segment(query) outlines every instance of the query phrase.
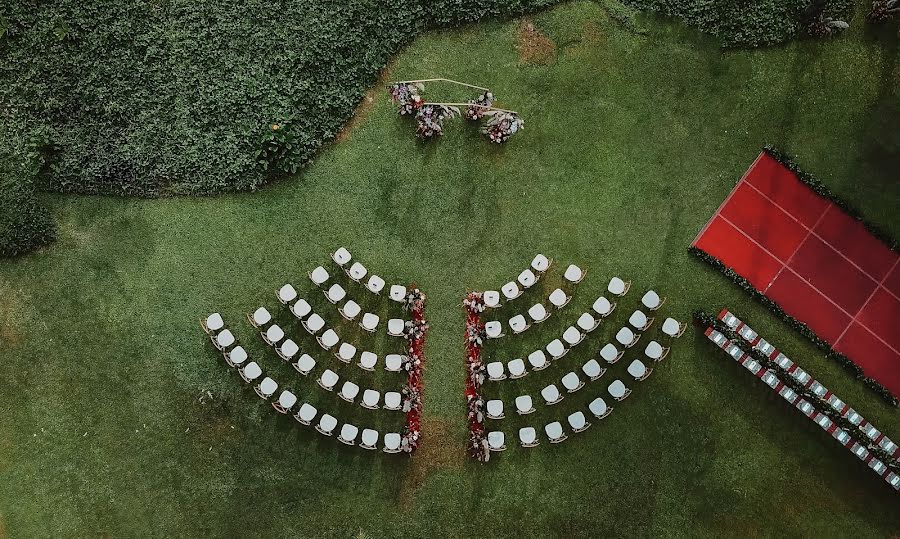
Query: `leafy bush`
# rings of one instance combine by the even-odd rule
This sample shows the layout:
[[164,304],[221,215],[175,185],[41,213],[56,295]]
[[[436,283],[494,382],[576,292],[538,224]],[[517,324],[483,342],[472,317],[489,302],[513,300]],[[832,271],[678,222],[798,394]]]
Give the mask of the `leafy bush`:
[[[683,19],[687,23],[715,36],[727,47],[752,47],[780,43],[802,35],[805,27],[804,12],[811,0],[621,0],[626,4],[642,10],[648,10]],[[826,11],[828,15],[845,19],[852,13],[852,0],[831,0]]]
[[7,257],[15,256],[52,242],[56,234],[55,225],[52,218],[44,207],[39,205],[35,198],[33,176],[29,176],[26,171],[14,167],[0,166],[0,256]]
[[[453,0],[431,1],[371,0],[325,1],[247,0],[239,2],[133,1],[86,2],[27,0],[3,3],[0,42],[0,99],[28,121],[51,127],[50,137],[60,150],[50,165],[47,187],[54,191],[149,196],[210,193],[256,189],[273,174],[291,173],[312,158],[323,142],[334,137],[392,54],[423,30],[492,16],[513,15],[550,4],[552,0]],[[290,119],[291,141],[274,139],[270,125]]]

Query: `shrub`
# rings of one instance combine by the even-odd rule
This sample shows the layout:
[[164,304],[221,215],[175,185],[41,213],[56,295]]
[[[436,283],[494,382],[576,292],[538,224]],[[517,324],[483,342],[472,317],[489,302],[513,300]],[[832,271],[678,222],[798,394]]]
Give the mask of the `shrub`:
[[26,175],[20,170],[11,170],[0,167],[0,256],[7,257],[16,256],[52,242],[56,235],[55,225],[52,218],[44,207],[39,205],[35,198],[33,178]]

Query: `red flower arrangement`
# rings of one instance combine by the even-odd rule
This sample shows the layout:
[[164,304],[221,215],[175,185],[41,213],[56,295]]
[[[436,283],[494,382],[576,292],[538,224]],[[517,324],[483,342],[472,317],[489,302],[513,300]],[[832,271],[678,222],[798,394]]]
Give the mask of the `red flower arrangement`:
[[476,121],[482,118],[493,104],[495,97],[490,91],[486,91],[474,99],[468,101],[469,105],[466,110],[464,115],[467,120]]
[[516,113],[508,112],[491,113],[481,132],[486,135],[491,142],[501,144],[506,142],[512,136],[519,131],[524,129],[524,122]]
[[413,453],[418,447],[421,437],[421,424],[422,406],[424,354],[425,339],[429,326],[426,322],[424,312],[426,295],[412,285],[411,291],[407,296],[403,306],[411,312],[411,320],[407,321],[404,331],[404,338],[409,342],[408,360],[403,367],[407,372],[408,380],[402,391],[403,399],[403,410],[406,414],[406,423],[401,439],[401,448],[408,453]]
[[470,434],[467,449],[469,456],[481,462],[488,462],[490,455],[484,425],[484,399],[480,396],[479,391],[484,379],[485,368],[481,359],[481,352],[484,340],[484,325],[480,320],[480,314],[485,309],[482,294],[478,292],[470,292],[464,300],[463,304],[467,311],[465,336],[466,358],[466,370],[465,393],[467,405],[467,420]]
[[424,86],[420,83],[413,84],[405,83],[397,83],[388,87],[388,92],[392,101],[398,104],[398,113],[401,115],[410,115],[415,113],[422,106],[424,100],[419,93],[424,90]]

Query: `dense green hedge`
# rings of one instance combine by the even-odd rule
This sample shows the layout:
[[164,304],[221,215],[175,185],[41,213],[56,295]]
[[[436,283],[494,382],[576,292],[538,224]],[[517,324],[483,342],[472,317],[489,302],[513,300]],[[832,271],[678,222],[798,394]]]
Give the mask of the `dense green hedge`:
[[[642,10],[649,10],[680,18],[687,23],[715,36],[727,47],[752,47],[784,42],[804,34],[803,13],[812,0],[621,0],[626,4]],[[853,0],[830,0],[826,11],[828,15],[846,20],[852,14]]]
[[36,201],[34,187],[34,176],[24,166],[17,166],[9,155],[0,157],[0,257],[16,256],[54,241],[56,232],[54,221],[46,209]]
[[0,4],[0,98],[32,122],[50,127],[49,138],[60,150],[50,169],[48,188],[55,191],[152,196],[171,194],[206,194],[229,190],[252,190],[266,181],[266,173],[257,161],[260,142],[272,124],[289,124],[295,136],[287,163],[269,170],[288,170],[311,159],[323,142],[332,138],[348,118],[389,57],[413,37],[427,28],[472,21],[486,16],[513,15],[550,4],[553,0],[453,0],[431,1],[370,0],[324,1],[251,0],[212,2],[173,0],[85,2],[25,0]]

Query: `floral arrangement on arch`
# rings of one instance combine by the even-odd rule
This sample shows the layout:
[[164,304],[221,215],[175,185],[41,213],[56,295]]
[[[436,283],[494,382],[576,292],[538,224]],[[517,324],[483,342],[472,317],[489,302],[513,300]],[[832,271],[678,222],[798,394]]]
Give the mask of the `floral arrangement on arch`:
[[508,112],[488,112],[489,118],[482,129],[482,133],[486,135],[491,142],[499,144],[505,143],[512,136],[519,131],[524,129],[524,122],[516,113]]
[[465,119],[471,121],[476,121],[481,119],[493,105],[494,99],[494,95],[489,90],[484,92],[476,98],[469,101],[469,105],[465,112]]
[[443,135],[443,124],[444,120],[452,118],[460,114],[459,109],[453,106],[449,106],[433,104],[427,104],[419,108],[416,117],[417,126],[416,135],[421,139],[426,140]]
[[388,91],[392,101],[398,105],[398,113],[401,115],[412,115],[421,107],[424,101],[420,94],[424,90],[424,86],[420,83],[397,83],[389,86]]

